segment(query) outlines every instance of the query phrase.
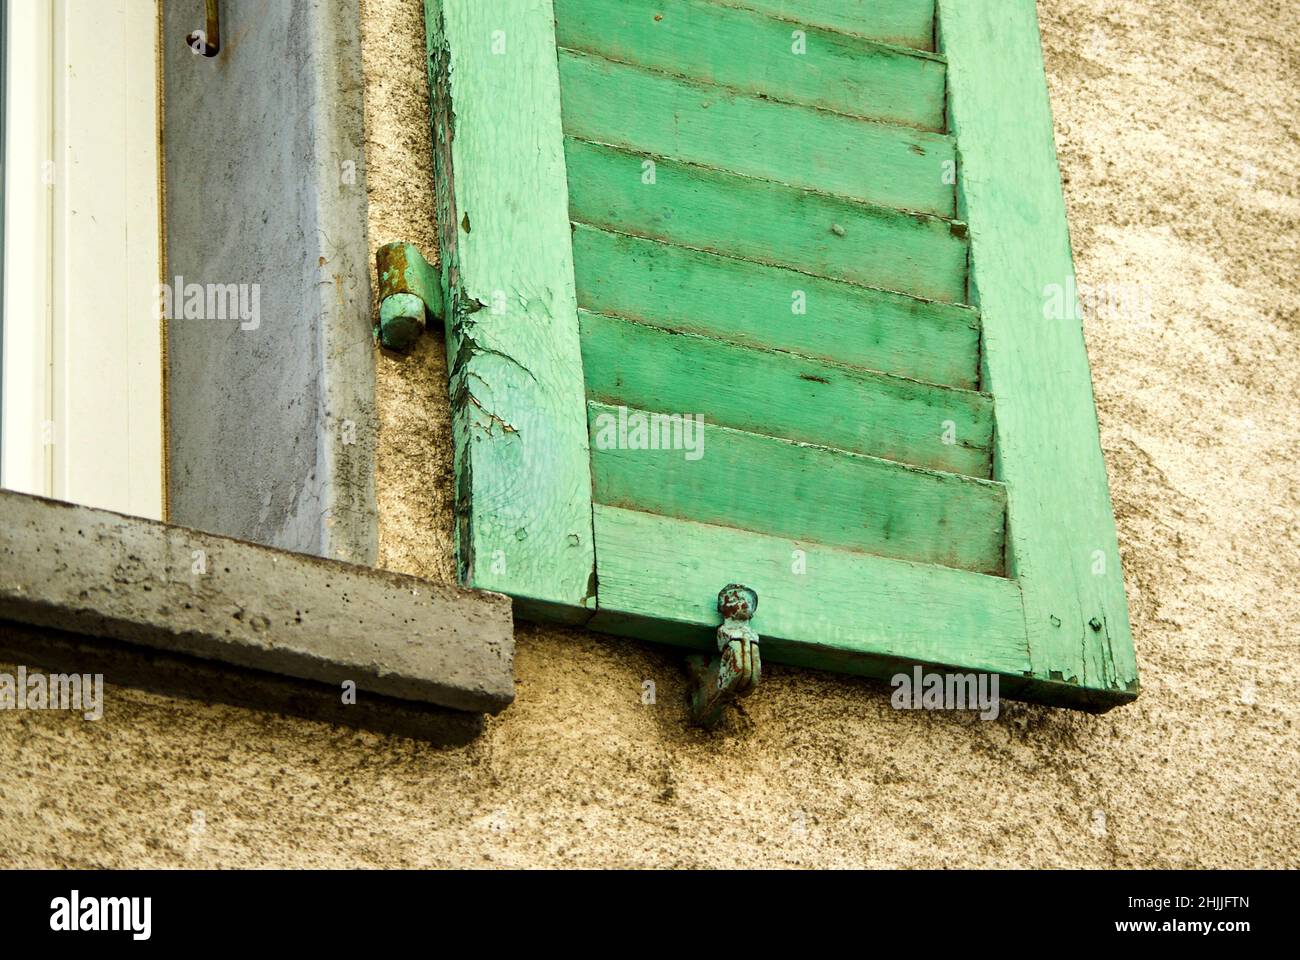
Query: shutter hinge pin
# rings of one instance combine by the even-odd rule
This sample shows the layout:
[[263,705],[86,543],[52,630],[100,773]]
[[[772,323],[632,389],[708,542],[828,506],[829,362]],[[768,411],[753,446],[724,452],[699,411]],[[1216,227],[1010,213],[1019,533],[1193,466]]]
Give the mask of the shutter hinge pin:
[[185,41],[192,51],[207,58],[214,58],[220,53],[220,20],[218,0],[205,0],[205,24],[204,29],[194,31],[186,36]]
[[405,352],[429,324],[444,321],[443,300],[440,274],[412,243],[396,242],[381,246],[375,255],[378,281],[379,323],[373,333],[384,349]]
[[687,658],[688,668],[691,672],[690,709],[693,722],[705,727],[712,727],[720,720],[725,706],[732,698],[747,696],[758,685],[761,674],[759,636],[749,623],[756,611],[758,599],[756,591],[741,584],[728,584],[718,594],[718,609],[724,619],[716,634],[719,655],[710,660],[698,654]]

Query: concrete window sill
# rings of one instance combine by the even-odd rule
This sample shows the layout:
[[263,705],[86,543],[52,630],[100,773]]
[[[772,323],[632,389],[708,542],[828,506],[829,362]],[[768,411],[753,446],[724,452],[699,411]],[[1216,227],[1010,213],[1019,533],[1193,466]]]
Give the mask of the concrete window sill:
[[[0,658],[105,674],[103,679],[207,697],[446,740],[447,710],[478,714],[503,710],[513,700],[513,629],[510,599],[500,595],[431,583],[413,577],[281,550],[187,528],[0,490],[0,654]],[[350,683],[356,686],[355,704],[342,695]]]

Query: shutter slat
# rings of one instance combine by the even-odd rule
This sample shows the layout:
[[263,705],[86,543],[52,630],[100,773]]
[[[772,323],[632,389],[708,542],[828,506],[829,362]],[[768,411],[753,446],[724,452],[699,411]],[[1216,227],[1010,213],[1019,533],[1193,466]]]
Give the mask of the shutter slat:
[[644,239],[610,232],[579,224],[574,226],[573,245],[579,306],[589,310],[747,345],[787,351],[910,378],[969,389],[979,385],[979,313],[971,307],[924,300]]
[[953,142],[945,135],[849,117],[745,95],[573,51],[560,50],[559,61],[566,133],[578,139],[604,143],[889,207],[951,217],[955,215],[955,178],[941,176],[956,163]]
[[597,505],[594,509],[595,548],[600,559],[599,607],[591,628],[715,651],[717,585],[739,581],[757,590],[760,600],[752,626],[761,635],[764,662],[781,662],[888,677],[903,664],[947,664],[1023,678],[1030,669],[1020,592],[1015,581],[937,566],[917,564],[783,538]]
[[714,0],[724,5],[743,7],[794,22],[853,34],[879,41],[926,50],[933,50],[935,0]]
[[937,470],[985,478],[990,477],[993,412],[991,399],[983,394],[883,375],[789,354],[747,348],[701,336],[669,332],[620,319],[579,311],[583,358],[589,399],[659,411],[702,414],[707,422],[787,439],[829,446]]
[[608,505],[869,552],[873,554],[999,575],[1002,571],[1006,495],[1002,484],[914,468],[884,460],[713,425],[684,425],[681,417],[588,403],[595,500]]
[[[937,131],[944,129],[946,66],[940,57],[810,27],[804,28],[752,11],[695,0],[555,0],[557,35],[559,45],[780,100]],[[805,52],[797,53],[796,31],[802,31]]]
[[608,229],[796,269],[819,276],[852,281],[935,300],[960,303],[966,296],[967,248],[965,225],[926,215],[904,213],[666,159],[652,160],[622,149],[565,138],[571,219]]

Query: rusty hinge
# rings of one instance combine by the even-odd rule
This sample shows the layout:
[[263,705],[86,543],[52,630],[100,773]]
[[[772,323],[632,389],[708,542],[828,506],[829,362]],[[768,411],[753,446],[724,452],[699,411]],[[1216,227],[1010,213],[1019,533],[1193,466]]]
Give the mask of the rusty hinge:
[[186,38],[186,44],[194,52],[208,58],[216,57],[220,51],[220,20],[218,4],[218,0],[205,0],[205,25],[204,29],[192,31]]
[[443,321],[443,301],[440,275],[413,244],[401,242],[385,244],[376,252],[379,310],[379,323],[373,333],[384,348],[397,351],[406,351],[428,324]]
[[758,685],[761,675],[759,636],[749,624],[756,610],[758,598],[754,590],[739,584],[728,584],[718,594],[718,609],[724,619],[715,633],[719,654],[711,660],[699,655],[689,657],[687,663],[692,676],[690,696],[690,709],[692,720],[701,726],[712,727],[719,721],[725,706],[733,697],[745,697]]

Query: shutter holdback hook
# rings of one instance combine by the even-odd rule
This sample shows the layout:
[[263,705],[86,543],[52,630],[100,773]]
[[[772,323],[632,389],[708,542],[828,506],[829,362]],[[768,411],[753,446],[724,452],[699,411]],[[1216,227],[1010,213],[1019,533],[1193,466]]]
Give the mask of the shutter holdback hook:
[[691,673],[690,710],[692,721],[704,727],[713,727],[720,720],[726,704],[734,698],[748,696],[758,684],[761,677],[760,638],[749,623],[756,611],[758,600],[757,592],[745,585],[732,583],[724,587],[718,594],[718,610],[724,618],[716,633],[719,655],[709,660],[700,654],[687,657],[688,669]]

